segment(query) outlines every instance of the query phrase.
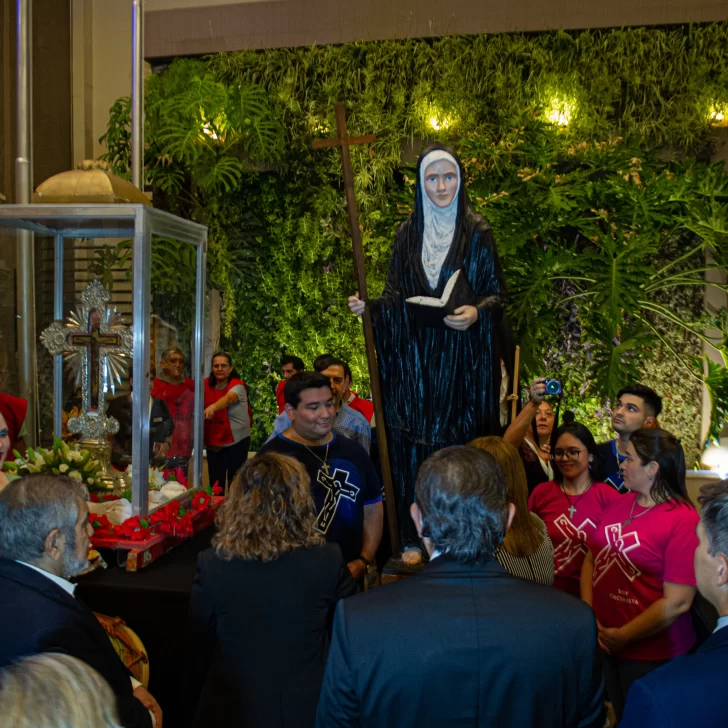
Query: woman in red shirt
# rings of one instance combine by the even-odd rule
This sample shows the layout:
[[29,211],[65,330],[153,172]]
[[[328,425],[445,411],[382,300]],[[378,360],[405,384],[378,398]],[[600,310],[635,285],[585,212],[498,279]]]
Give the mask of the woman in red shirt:
[[249,449],[252,414],[248,398],[247,386],[238,376],[233,367],[230,355],[223,352],[217,352],[212,359],[212,370],[205,387],[204,402],[205,408],[204,439],[207,456],[209,483],[216,483],[223,488],[232,481],[238,471],[246,461]]
[[633,682],[676,656],[687,653],[696,641],[689,611],[695,594],[694,555],[698,542],[696,532],[699,516],[688,498],[685,481],[685,460],[680,442],[670,433],[660,429],[640,429],[631,436],[626,449],[626,459],[621,466],[624,483],[631,493],[621,496],[606,509],[596,530],[589,538],[590,552],[584,562],[582,577],[582,598],[593,607],[598,623],[599,642],[605,657],[605,678],[607,693],[620,720],[629,688]]
[[583,559],[588,550],[587,539],[596,527],[606,506],[620,495],[611,486],[594,481],[592,473],[599,468],[599,460],[594,439],[587,427],[580,423],[572,422],[561,426],[555,431],[552,457],[556,467],[554,479],[536,486],[528,501],[529,509],[543,520],[554,548],[554,587],[579,598],[580,594],[580,581]]

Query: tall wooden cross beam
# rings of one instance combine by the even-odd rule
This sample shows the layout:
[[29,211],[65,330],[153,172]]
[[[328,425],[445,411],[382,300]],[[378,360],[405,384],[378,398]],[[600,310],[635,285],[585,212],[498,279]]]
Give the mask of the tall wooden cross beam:
[[[367,287],[363,252],[356,199],[354,189],[354,181],[349,149],[351,145],[371,143],[377,139],[373,134],[354,137],[348,135],[344,103],[335,103],[335,109],[338,139],[317,139],[313,141],[313,149],[340,147],[341,149],[347,207],[352,239],[353,259],[360,300],[367,301]],[[368,306],[362,317],[369,373],[373,397],[376,422],[377,440],[384,486],[390,538],[393,556],[398,557],[401,553],[395,504],[378,368],[371,315]]]

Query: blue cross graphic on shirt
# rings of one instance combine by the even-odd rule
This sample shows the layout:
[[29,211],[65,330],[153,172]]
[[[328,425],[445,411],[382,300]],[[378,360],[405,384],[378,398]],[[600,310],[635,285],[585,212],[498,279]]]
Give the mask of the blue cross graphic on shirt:
[[322,508],[318,515],[316,525],[317,530],[325,534],[328,530],[336,514],[340,499],[343,497],[355,502],[360,488],[348,481],[349,471],[335,468],[333,475],[329,475],[322,469],[318,470],[317,480],[327,491]]

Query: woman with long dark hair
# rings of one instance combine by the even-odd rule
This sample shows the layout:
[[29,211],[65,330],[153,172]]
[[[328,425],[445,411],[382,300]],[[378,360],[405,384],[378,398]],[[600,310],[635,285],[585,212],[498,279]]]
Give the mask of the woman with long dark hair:
[[604,652],[606,689],[619,720],[622,713],[628,690],[633,682],[671,659],[690,651],[696,639],[689,611],[695,594],[694,554],[698,544],[696,532],[699,516],[688,498],[685,480],[685,459],[679,440],[663,429],[640,429],[631,435],[626,448],[626,459],[621,466],[624,483],[631,492],[614,500],[604,512],[597,528],[589,537],[590,551],[584,562],[582,578],[582,598],[593,607],[598,623],[600,646]]
[[538,485],[528,498],[529,509],[544,521],[554,548],[554,586],[579,598],[581,572],[584,556],[588,550],[587,539],[598,523],[606,506],[620,495],[610,486],[595,481],[593,474],[599,466],[599,458],[595,441],[589,429],[581,423],[573,422],[561,426],[554,432],[552,457],[555,468],[555,479]]
[[551,404],[545,400],[546,392],[546,381],[543,377],[535,379],[531,384],[529,400],[513,420],[503,435],[505,441],[518,449],[526,474],[529,495],[539,484],[555,479],[551,454],[551,439],[556,422],[556,414]]
[[231,356],[224,352],[216,352],[212,358],[212,368],[204,389],[204,437],[207,459],[209,480],[211,484],[217,483],[223,489],[229,484],[247,459],[250,443],[250,435],[252,420],[252,411],[249,404],[247,385],[239,377],[232,364]]
[[491,454],[503,471],[507,481],[508,500],[516,509],[512,522],[495,554],[496,559],[504,569],[513,575],[548,586],[552,585],[554,577],[553,548],[544,523],[538,516],[528,510],[528,489],[525,470],[518,451],[501,437],[489,436],[474,440],[470,445]]
[[337,543],[328,543],[316,527],[316,514],[306,468],[294,458],[267,451],[248,461],[234,479],[228,498],[219,513],[212,548],[200,554],[190,600],[190,629],[186,636],[193,650],[187,686],[203,690],[193,725],[206,728],[236,726],[271,728],[313,728],[328,649],[330,621],[337,601],[354,593],[356,588]]
[[[393,481],[399,487],[395,495],[405,562],[416,563],[421,559],[420,543],[409,514],[418,467],[436,450],[500,432],[500,323],[507,291],[489,223],[474,211],[467,196],[461,164],[451,149],[437,145],[425,148],[418,161],[413,215],[398,228],[383,296],[366,304],[355,296],[349,298],[349,308],[360,316],[368,306],[372,315],[380,372]],[[442,298],[452,276],[459,271],[469,289],[451,315],[433,316],[425,322],[410,299],[415,297]]]

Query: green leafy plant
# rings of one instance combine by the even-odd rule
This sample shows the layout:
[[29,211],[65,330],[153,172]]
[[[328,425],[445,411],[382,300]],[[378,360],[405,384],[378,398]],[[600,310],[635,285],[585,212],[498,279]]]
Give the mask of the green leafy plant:
[[[710,372],[697,362],[701,342],[718,343],[706,334],[701,302],[706,270],[726,263],[727,177],[722,166],[705,164],[713,139],[709,109],[728,95],[728,25],[721,23],[672,29],[634,29],[456,37],[218,54],[203,61],[180,59],[147,84],[147,174],[155,189],[155,203],[210,227],[209,278],[223,292],[226,342],[250,388],[255,411],[254,445],[269,432],[275,412],[275,367],[282,352],[300,354],[308,364],[323,351],[345,356],[351,364],[357,389],[367,394],[368,380],[360,324],[346,309],[346,297],[355,289],[339,151],[311,151],[312,139],[335,134],[333,103],[345,100],[350,134],[377,132],[375,144],[351,149],[371,297],[382,290],[396,228],[413,210],[414,160],[422,145],[432,139],[452,144],[463,161],[470,198],[492,224],[510,290],[509,313],[524,355],[525,376],[549,370],[568,381],[565,404],[606,433],[608,401],[623,382],[640,378],[667,394],[666,421],[687,441],[698,442],[698,418],[691,407],[706,380],[716,400],[714,428],[728,410],[728,393],[719,386],[720,368]],[[128,157],[124,101],[114,105],[106,138],[110,160],[125,167]]]

